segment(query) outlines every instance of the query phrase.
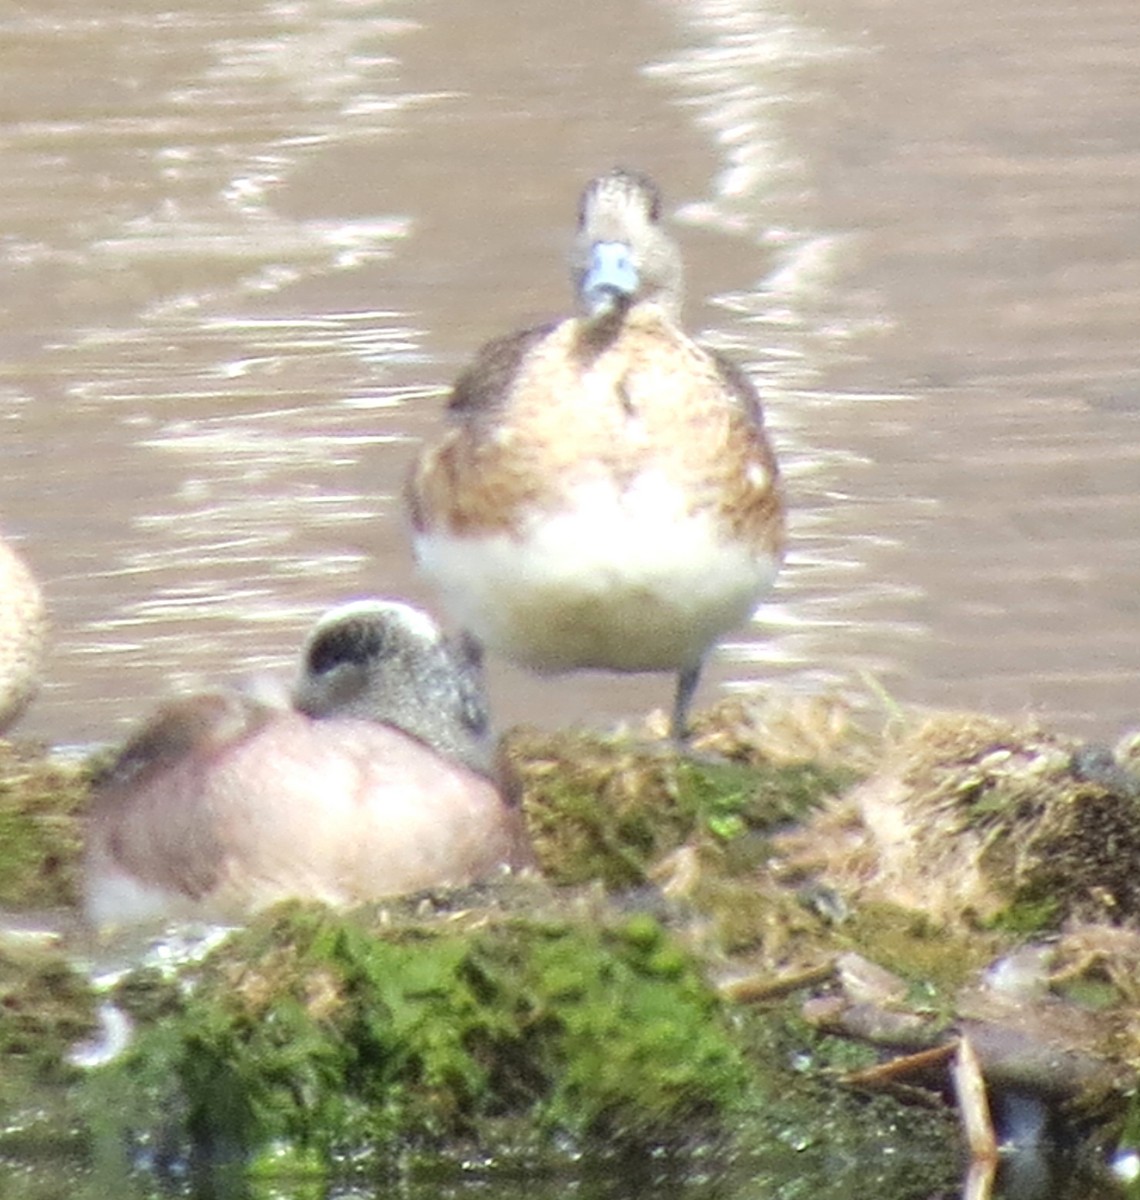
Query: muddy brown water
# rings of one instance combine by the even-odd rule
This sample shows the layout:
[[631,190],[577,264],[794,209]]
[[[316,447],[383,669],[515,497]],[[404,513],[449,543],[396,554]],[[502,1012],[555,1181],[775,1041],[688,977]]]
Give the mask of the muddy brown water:
[[[23,547],[49,592],[56,637],[44,691],[19,731],[63,743],[113,739],[170,687],[288,667],[308,620],[333,600],[376,592],[431,599],[411,567],[397,496],[415,446],[436,429],[446,384],[483,339],[568,307],[565,250],[578,187],[615,161],[643,167],[659,177],[687,256],[689,325],[739,357],[762,388],[792,501],[792,552],[776,595],[720,654],[700,695],[705,703],[727,685],[865,691],[870,676],[900,700],[1031,713],[1078,733],[1110,737],[1140,717],[1140,85],[1140,9],[1133,0],[779,0],[531,0],[526,4],[325,0],[246,4],[61,1],[0,7],[0,523]],[[541,682],[504,668],[492,680],[500,721],[609,722],[666,703],[665,678],[588,675]]]

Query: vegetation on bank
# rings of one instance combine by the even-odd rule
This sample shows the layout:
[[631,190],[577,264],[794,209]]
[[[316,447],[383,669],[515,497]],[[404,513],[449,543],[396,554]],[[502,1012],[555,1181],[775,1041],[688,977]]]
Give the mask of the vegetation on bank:
[[[693,753],[680,759],[649,736],[513,731],[503,743],[504,772],[527,817],[543,874],[342,913],[300,902],[269,910],[195,962],[134,966],[97,995],[76,961],[100,948],[0,934],[0,1155],[39,1136],[69,1138],[95,1156],[163,1170],[189,1161],[340,1171],[348,1165],[627,1156],[779,1155],[795,1144],[803,1170],[813,1154],[923,1156],[925,1189],[961,1166],[946,1072],[906,1067],[910,1055],[972,1036],[992,1090],[1024,1089],[1111,1141],[1125,1122],[1140,1063],[1140,826],[1131,742],[1112,755],[1030,727],[967,714],[906,721],[874,736],[858,729],[842,705],[816,701],[777,706],[730,699],[700,718]],[[0,764],[0,903],[9,908],[73,907],[87,771],[12,749]],[[128,1050],[99,1067],[79,1066],[74,1047],[100,1035],[108,1003],[135,1027]]]

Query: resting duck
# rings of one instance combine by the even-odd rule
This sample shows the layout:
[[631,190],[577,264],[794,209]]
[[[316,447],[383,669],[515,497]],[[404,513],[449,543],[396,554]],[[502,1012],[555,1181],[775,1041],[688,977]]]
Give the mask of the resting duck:
[[764,431],[760,400],[745,374],[721,354],[696,344],[680,327],[682,269],[678,249],[660,223],[660,192],[646,176],[618,168],[590,181],[582,195],[572,263],[579,315],[503,337],[484,346],[454,385],[448,405],[449,431],[419,458],[406,490],[416,558],[456,621],[477,644],[541,673],[587,668],[677,672],[671,732],[680,742],[704,660],[717,640],[747,619],[776,577],[784,550],[785,522],[777,463]]
[[490,776],[493,748],[479,670],[462,648],[447,642],[427,615],[395,601],[360,601],[331,610],[319,621],[306,642],[291,704],[273,703],[235,689],[205,692],[169,702],[130,739],[95,791],[88,824],[85,872],[85,914],[95,928],[178,919],[233,920],[290,896],[343,905],[439,886],[461,885],[531,861],[520,814],[503,800]]
[[23,713],[37,690],[47,631],[46,609],[38,583],[22,557],[0,537],[0,732],[8,729]]

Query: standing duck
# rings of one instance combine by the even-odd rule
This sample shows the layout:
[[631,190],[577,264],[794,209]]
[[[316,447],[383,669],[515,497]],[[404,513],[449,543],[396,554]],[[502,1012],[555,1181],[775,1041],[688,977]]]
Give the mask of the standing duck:
[[743,372],[721,354],[696,344],[680,326],[682,267],[677,246],[662,226],[659,189],[642,174],[617,168],[589,182],[581,197],[572,264],[579,313],[556,323],[523,330],[486,344],[454,385],[448,405],[449,428],[439,444],[421,454],[406,490],[415,555],[453,617],[474,643],[543,674],[586,668],[677,673],[670,732],[679,743],[686,737],[689,709],[707,654],[721,637],[747,620],[776,577],[784,550],[785,522],[777,463],[765,433],[759,396]]
[[312,898],[340,906],[432,887],[463,885],[531,861],[520,814],[503,800],[490,775],[493,748],[478,668],[460,648],[449,643],[427,615],[395,601],[360,601],[331,610],[317,624],[306,642],[291,703],[272,703],[237,690],[214,690],[175,700],[165,706],[129,740],[95,791],[88,823],[85,871],[85,909],[95,928],[178,919],[236,920],[286,897]]

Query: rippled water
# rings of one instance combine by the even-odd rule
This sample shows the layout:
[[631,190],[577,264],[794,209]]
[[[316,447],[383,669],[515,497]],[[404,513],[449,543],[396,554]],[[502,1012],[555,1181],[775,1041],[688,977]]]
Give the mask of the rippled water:
[[[412,572],[396,497],[411,454],[436,427],[446,384],[483,339],[568,306],[564,254],[578,187],[595,171],[620,161],[648,168],[664,185],[688,259],[690,325],[740,357],[762,387],[793,500],[793,552],[777,593],[711,670],[704,701],[727,682],[865,690],[867,673],[903,700],[1036,713],[1073,730],[1109,736],[1133,720],[1140,662],[1140,378],[1134,353],[1140,297],[1140,92],[1134,86],[1140,19],[1134,0],[969,0],[953,6],[871,0],[650,0],[497,6],[440,0],[88,5],[73,1],[0,9],[0,421],[0,517],[41,574],[55,615],[55,651],[44,692],[20,729],[62,742],[111,739],[170,685],[288,666],[308,619],[337,598],[377,591],[431,598]],[[664,679],[593,676],[539,683],[503,668],[493,680],[500,719],[609,720],[666,702]]]

